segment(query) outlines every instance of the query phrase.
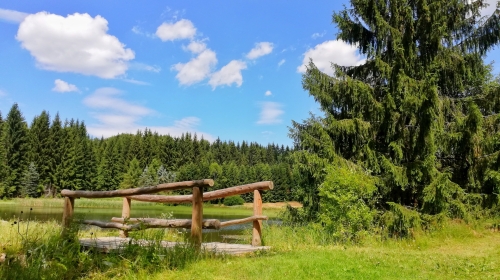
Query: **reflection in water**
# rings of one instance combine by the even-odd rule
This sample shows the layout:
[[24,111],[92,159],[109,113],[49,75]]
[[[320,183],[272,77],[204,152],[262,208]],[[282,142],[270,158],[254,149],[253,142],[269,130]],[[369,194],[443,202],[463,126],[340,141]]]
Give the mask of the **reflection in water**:
[[[62,219],[62,207],[39,207],[11,205],[0,205],[0,220],[30,220],[43,221],[54,220],[60,222]],[[163,206],[157,207],[137,206],[132,208],[131,215],[132,218],[162,218],[166,215],[175,219],[191,219],[191,207],[185,207]],[[252,229],[252,223],[234,225],[218,230],[203,229],[203,236],[204,242],[219,242],[223,241],[227,242],[223,236],[231,236],[249,234],[248,229]],[[110,221],[112,217],[121,217],[121,208],[81,208],[75,207],[74,217],[78,219]],[[219,219],[221,222],[234,219],[244,218],[252,215],[250,210],[248,215],[237,214],[231,213],[231,209],[222,209],[216,214],[204,213],[204,219]],[[272,219],[262,222],[270,224],[279,223],[278,219]],[[179,230],[189,237],[189,230]],[[92,226],[82,225],[82,229]],[[240,243],[245,242],[241,240],[234,241]],[[106,229],[109,230],[118,230],[114,229]]]

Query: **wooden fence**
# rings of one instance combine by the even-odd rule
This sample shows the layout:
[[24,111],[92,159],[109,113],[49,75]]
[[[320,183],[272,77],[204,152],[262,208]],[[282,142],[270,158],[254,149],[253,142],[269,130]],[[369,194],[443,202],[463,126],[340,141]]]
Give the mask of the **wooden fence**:
[[[210,179],[203,180],[189,181],[161,184],[156,186],[108,191],[78,191],[64,190],[60,193],[64,197],[63,220],[63,226],[66,230],[72,221],[75,198],[100,198],[123,197],[122,218],[112,218],[111,222],[86,220],[81,223],[107,228],[113,228],[120,229],[120,237],[127,237],[129,231],[151,228],[191,228],[191,242],[199,248],[202,243],[202,228],[218,229],[232,225],[253,222],[252,246],[261,246],[262,241],[262,221],[269,218],[262,215],[262,191],[273,189],[273,181],[267,181],[232,187],[204,193],[204,189],[214,186],[214,181]],[[245,218],[221,222],[215,219],[203,220],[203,201],[207,201],[241,194],[253,192],[254,196],[253,207],[253,216]],[[192,220],[176,219],[130,218],[131,200],[165,203],[192,203]],[[158,192],[185,189],[192,188],[192,194],[171,196],[161,195],[150,195]]]

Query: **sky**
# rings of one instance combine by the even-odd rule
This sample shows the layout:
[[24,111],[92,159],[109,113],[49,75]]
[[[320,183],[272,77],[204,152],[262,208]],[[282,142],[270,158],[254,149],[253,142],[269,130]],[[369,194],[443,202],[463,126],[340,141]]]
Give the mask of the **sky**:
[[[339,11],[349,1],[286,1],[282,0],[264,1],[156,1],[121,1],[115,0],[59,1],[53,0],[19,1],[3,0],[0,4],[0,111],[4,118],[13,104],[17,102],[28,123],[45,109],[53,116],[58,112],[62,119],[84,120],[91,137],[108,137],[121,133],[134,133],[147,127],[162,134],[177,136],[189,132],[210,141],[217,139],[239,142],[244,140],[264,144],[293,145],[288,133],[292,120],[300,122],[308,117],[310,113],[319,114],[319,107],[303,88],[300,80],[310,57],[323,72],[332,73],[331,62],[343,65],[356,65],[364,62],[354,47],[336,39],[337,28],[331,23],[332,11]],[[500,61],[500,51],[494,50],[486,57],[488,61]],[[482,12],[487,15],[494,11],[493,4]],[[500,67],[499,62],[493,65],[497,74]]]

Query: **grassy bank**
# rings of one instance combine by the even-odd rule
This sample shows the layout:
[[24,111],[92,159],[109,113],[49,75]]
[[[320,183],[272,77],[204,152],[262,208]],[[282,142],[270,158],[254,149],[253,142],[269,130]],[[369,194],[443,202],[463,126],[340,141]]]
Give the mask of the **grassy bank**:
[[[18,231],[18,225],[11,222],[0,222],[0,247],[10,255],[28,257],[18,262],[17,266],[9,268],[5,263],[0,266],[0,277],[10,270],[23,269],[23,273],[35,268],[40,277],[45,275],[47,279],[58,278],[109,279],[118,277],[128,279],[279,279],[285,277],[292,279],[497,279],[500,275],[500,232],[491,230],[485,222],[472,225],[457,221],[449,221],[442,229],[432,232],[416,232],[414,238],[401,240],[391,239],[382,239],[371,236],[365,237],[360,245],[332,245],[327,242],[327,238],[320,228],[282,227],[265,227],[263,235],[266,245],[272,246],[271,252],[240,257],[218,256],[207,254],[199,255],[187,248],[179,248],[173,252],[132,248],[130,252],[119,255],[107,255],[82,252],[75,246],[59,238],[59,227],[53,223],[37,223],[29,226],[23,221]],[[180,237],[173,231],[152,230],[136,234],[138,238],[163,239],[175,240]],[[94,231],[80,231],[76,236],[89,237],[97,235],[116,234],[116,232]],[[49,256],[54,248],[59,248],[60,255]],[[51,275],[43,265],[55,269]],[[30,259],[30,250],[37,253],[32,255],[36,260]],[[37,242],[26,242],[30,236]],[[29,233],[23,231],[27,226]],[[42,254],[43,249],[48,251]]]

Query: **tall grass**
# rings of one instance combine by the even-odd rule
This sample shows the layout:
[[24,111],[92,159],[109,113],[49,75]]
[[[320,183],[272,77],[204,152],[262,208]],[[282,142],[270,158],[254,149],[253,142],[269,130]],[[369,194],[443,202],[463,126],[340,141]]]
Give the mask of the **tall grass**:
[[171,230],[155,229],[150,229],[130,234],[134,240],[144,239],[150,241],[149,246],[140,246],[136,243],[132,242],[120,250],[104,253],[94,250],[85,250],[81,247],[78,238],[83,237],[117,236],[117,231],[105,231],[94,228],[81,231],[76,223],[62,235],[60,225],[53,221],[49,222],[35,222],[22,219],[23,214],[20,219],[13,221],[0,221],[0,252],[6,253],[7,257],[4,263],[0,263],[0,279],[75,279],[97,275],[109,278],[120,277],[124,272],[131,273],[140,271],[151,273],[164,270],[181,269],[190,263],[201,259],[214,257],[214,255],[197,251],[190,246],[188,242],[183,242],[172,248],[166,248],[160,244],[162,240],[182,240],[182,236]]

